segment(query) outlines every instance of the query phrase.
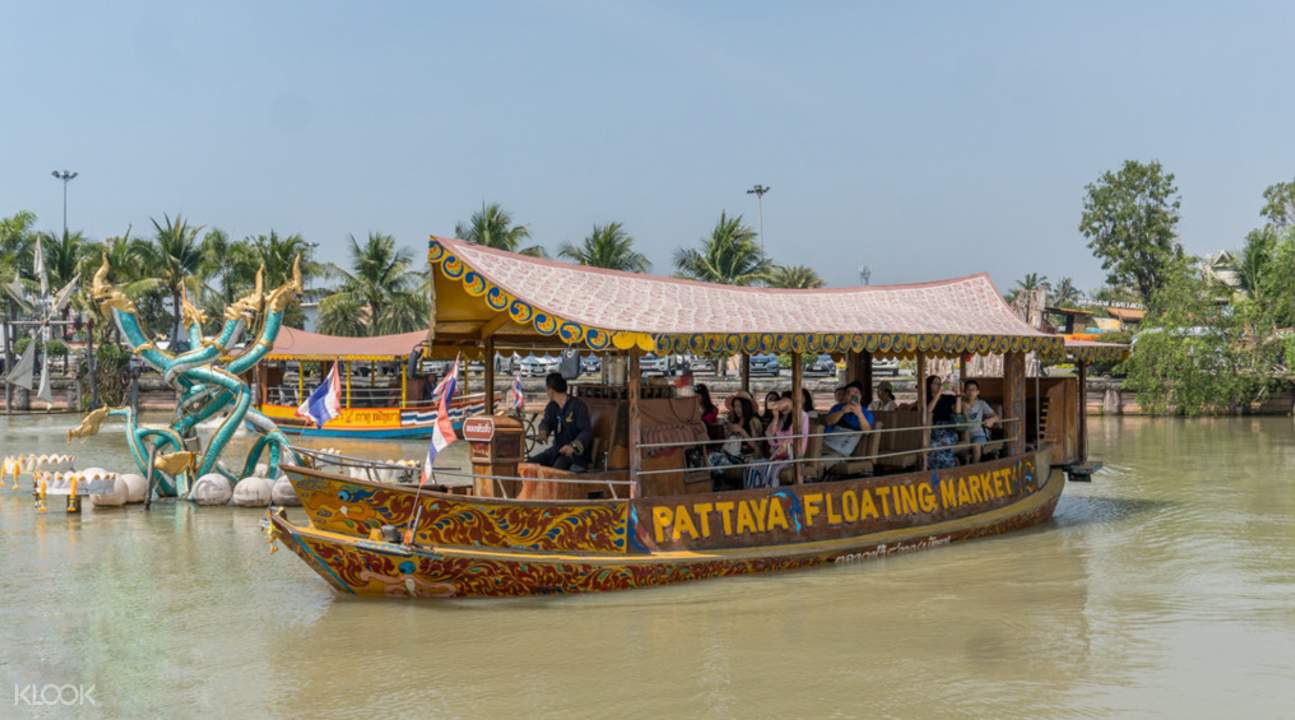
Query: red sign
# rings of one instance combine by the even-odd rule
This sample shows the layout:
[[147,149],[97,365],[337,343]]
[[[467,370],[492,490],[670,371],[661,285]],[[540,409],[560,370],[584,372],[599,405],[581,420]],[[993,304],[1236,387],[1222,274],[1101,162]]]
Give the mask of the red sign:
[[489,416],[478,416],[465,418],[462,428],[463,435],[466,440],[473,442],[490,442],[493,438],[495,429],[493,417]]

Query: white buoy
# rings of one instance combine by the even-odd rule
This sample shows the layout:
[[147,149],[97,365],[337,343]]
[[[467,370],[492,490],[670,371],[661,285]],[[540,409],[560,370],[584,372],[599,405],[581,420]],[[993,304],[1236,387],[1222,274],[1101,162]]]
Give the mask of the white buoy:
[[141,475],[133,473],[128,473],[120,476],[121,480],[127,485],[127,503],[140,503],[144,502],[147,491],[147,480]]
[[278,506],[298,506],[301,504],[299,499],[296,495],[293,486],[287,476],[282,476],[273,484],[272,491],[272,504]]
[[272,496],[273,484],[265,477],[250,476],[239,481],[234,489],[231,503],[236,506],[249,507],[264,507],[270,504]]
[[190,492],[190,497],[197,505],[223,505],[228,503],[233,493],[228,479],[218,473],[209,473],[200,477],[194,485]]
[[119,507],[124,505],[128,502],[129,488],[127,484],[120,475],[113,478],[112,490],[91,496],[93,507]]

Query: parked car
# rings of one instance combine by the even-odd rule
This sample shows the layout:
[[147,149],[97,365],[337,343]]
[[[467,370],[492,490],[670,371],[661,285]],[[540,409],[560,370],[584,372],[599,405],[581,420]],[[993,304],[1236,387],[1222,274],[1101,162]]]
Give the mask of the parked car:
[[596,355],[586,355],[581,357],[581,370],[582,374],[595,374],[601,371],[601,359]]
[[751,356],[749,366],[751,376],[760,375],[777,377],[780,373],[780,368],[778,356],[771,354],[757,354]]
[[874,358],[872,362],[872,371],[874,376],[881,375],[888,375],[894,377],[899,376],[899,361],[895,358],[890,358],[878,359]]
[[805,363],[804,374],[811,376],[835,376],[838,367],[829,354],[821,354]]
[[687,356],[686,360],[688,369],[695,374],[715,374],[717,370],[716,362],[714,358],[702,356]]
[[664,376],[669,374],[670,364],[667,357],[659,357],[654,354],[649,353],[644,355],[640,359],[640,371],[643,376],[659,375]]
[[543,356],[537,356],[532,354],[521,360],[521,374],[525,376],[538,377],[546,376],[549,372],[558,372],[559,362],[557,357]]

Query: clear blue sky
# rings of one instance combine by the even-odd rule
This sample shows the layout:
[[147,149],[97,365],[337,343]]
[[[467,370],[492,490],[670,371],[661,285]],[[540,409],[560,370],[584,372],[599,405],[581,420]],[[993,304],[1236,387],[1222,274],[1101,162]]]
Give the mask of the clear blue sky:
[[622,220],[663,274],[674,250],[705,235],[722,209],[756,219],[755,202],[742,191],[757,182],[773,186],[764,204],[768,248],[777,261],[811,264],[834,285],[855,284],[860,264],[872,266],[874,282],[903,282],[988,270],[1003,289],[1027,271],[1073,276],[1082,289],[1099,285],[1103,275],[1076,230],[1084,185],[1126,158],[1158,159],[1177,175],[1183,202],[1182,240],[1191,253],[1237,246],[1257,220],[1264,186],[1295,177],[1293,3],[839,3],[366,2],[76,3],[12,1],[0,5],[0,71],[6,103],[0,114],[0,214],[31,208],[51,230],[62,222],[56,167],[80,171],[70,190],[70,225],[94,238],[151,228],[148,218],[178,212],[238,237],[275,228],[319,242],[326,259],[341,259],[346,234],[382,230],[417,248],[429,233],[449,233],[484,200],[501,202],[549,248],[582,238],[596,221]]

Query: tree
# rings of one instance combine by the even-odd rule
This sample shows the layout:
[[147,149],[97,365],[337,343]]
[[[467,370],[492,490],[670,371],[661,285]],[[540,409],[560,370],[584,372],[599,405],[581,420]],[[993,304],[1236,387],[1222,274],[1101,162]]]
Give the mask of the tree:
[[29,211],[19,211],[9,218],[0,218],[0,275],[0,279],[6,282],[17,276],[24,263],[24,258],[30,255],[30,247],[36,236],[35,227],[37,216]]
[[1129,359],[1123,365],[1131,386],[1137,391],[1139,404],[1156,415],[1171,411],[1191,415],[1213,412],[1237,412],[1263,397],[1275,382],[1281,346],[1273,335],[1258,336],[1251,332],[1253,318],[1243,309],[1216,300],[1208,278],[1198,271],[1179,265],[1156,292]]
[[622,223],[614,222],[605,225],[594,225],[591,234],[578,246],[568,242],[563,244],[559,250],[558,255],[582,265],[632,272],[645,273],[651,268],[647,257],[633,249],[634,238],[624,231]]
[[824,287],[825,283],[813,269],[802,265],[777,265],[772,268],[767,281],[768,285],[775,288],[811,289]]
[[1263,193],[1265,204],[1260,214],[1267,219],[1267,224],[1279,230],[1287,228],[1295,224],[1295,180],[1288,182],[1279,182],[1267,187]]
[[173,219],[164,214],[164,221],[160,223],[152,218],[155,231],[153,243],[142,247],[147,272],[159,281],[160,286],[169,294],[171,302],[172,326],[171,339],[173,343],[183,337],[180,297],[185,290],[197,291],[203,262],[202,250],[197,238],[202,226],[192,226],[179,214]]
[[412,268],[412,254],[406,249],[397,249],[393,236],[373,232],[362,245],[354,236],[350,236],[350,269],[333,268],[331,272],[342,279],[341,285],[320,302],[320,332],[336,335],[367,336],[413,331],[425,326],[427,315],[427,295],[421,292],[425,275]]
[[701,248],[681,248],[675,252],[674,262],[678,276],[709,282],[734,285],[751,285],[768,281],[773,265],[755,239],[756,235],[751,228],[743,224],[741,216],[730,217],[723,212],[709,235],[701,240]]
[[1014,302],[1018,296],[1025,292],[1026,296],[1031,294],[1040,287],[1048,286],[1047,276],[1032,272],[1026,274],[1023,278],[1017,281],[1017,285],[1005,295],[1005,299],[1010,303]]
[[1054,306],[1061,307],[1072,307],[1080,303],[1082,299],[1082,293],[1075,287],[1071,278],[1069,276],[1061,278],[1057,285],[1052,291],[1050,301]]
[[511,214],[496,203],[487,204],[483,202],[481,210],[473,214],[467,224],[457,223],[455,227],[455,233],[458,238],[484,246],[537,257],[545,257],[546,253],[543,247],[538,245],[522,246],[530,237],[530,230],[524,225],[514,225]]
[[1097,182],[1087,185],[1079,230],[1089,241],[1088,245],[1108,273],[1108,284],[1135,286],[1144,303],[1149,303],[1157,290],[1163,286],[1167,278],[1184,259],[1182,247],[1176,238],[1176,225],[1179,219],[1180,201],[1172,173],[1165,173],[1159,162],[1142,163],[1128,159],[1118,172],[1105,172]]

